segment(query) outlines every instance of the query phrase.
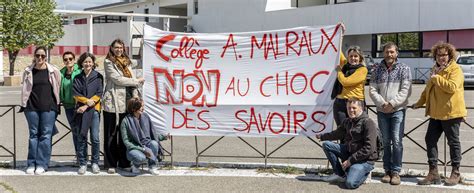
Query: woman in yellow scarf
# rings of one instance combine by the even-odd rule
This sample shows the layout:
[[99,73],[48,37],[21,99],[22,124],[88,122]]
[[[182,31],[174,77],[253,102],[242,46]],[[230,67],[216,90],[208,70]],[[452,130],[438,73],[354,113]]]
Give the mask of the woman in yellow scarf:
[[131,68],[132,62],[125,51],[126,47],[123,41],[119,39],[115,39],[111,44],[106,58],[104,62],[105,74],[105,88],[102,102],[104,122],[104,150],[105,154],[104,159],[104,166],[108,173],[115,173],[115,167],[126,168],[130,167],[130,163],[127,159],[126,154],[126,148],[121,139],[121,134],[118,128],[126,114],[126,101],[131,98],[138,96],[138,87],[142,85],[145,79],[136,77]]

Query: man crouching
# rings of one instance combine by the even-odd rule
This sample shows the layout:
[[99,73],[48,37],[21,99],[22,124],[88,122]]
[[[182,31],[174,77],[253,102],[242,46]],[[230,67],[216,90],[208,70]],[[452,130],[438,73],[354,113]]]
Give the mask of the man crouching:
[[[321,134],[317,134],[315,137],[324,141],[322,145],[324,151],[333,168],[334,174],[328,177],[326,181],[331,182],[345,182],[346,187],[350,189],[358,188],[367,178],[371,170],[374,170],[374,161],[378,159],[376,142],[378,129],[374,121],[363,111],[364,107],[364,101],[353,99],[349,99],[347,102],[347,110],[349,117],[345,119],[341,125],[335,130],[329,133]],[[345,138],[345,144],[340,144],[324,140],[339,140]],[[339,157],[343,164],[338,160]]]

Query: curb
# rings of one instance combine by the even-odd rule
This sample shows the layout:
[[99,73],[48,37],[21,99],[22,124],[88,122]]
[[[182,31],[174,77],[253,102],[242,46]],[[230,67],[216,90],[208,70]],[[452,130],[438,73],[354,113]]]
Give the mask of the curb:
[[[273,163],[268,163],[265,168],[265,164],[259,163],[243,162],[245,163],[225,162],[199,162],[199,165],[197,167],[216,168],[235,169],[260,169],[267,168],[284,169],[290,167],[295,168],[308,174],[330,173],[332,172],[332,168],[325,165],[309,164],[295,164]],[[423,177],[427,175],[428,171],[424,170],[410,169],[402,169],[399,176],[406,177]],[[50,167],[55,168],[55,167],[74,166],[74,161],[50,161]],[[474,185],[474,173],[462,173],[463,183],[470,185]],[[195,162],[174,162],[173,165],[175,167],[188,167],[186,168],[196,167],[196,166]],[[382,177],[385,173],[384,168],[375,168],[372,171],[372,176],[378,177]],[[12,161],[0,161],[0,165],[8,167],[12,167]],[[20,169],[26,166],[26,161],[17,161],[17,168]],[[171,166],[171,162],[167,161],[163,161],[160,165],[165,166]],[[100,161],[98,165],[103,166],[103,161]],[[449,176],[450,172],[447,173]]]

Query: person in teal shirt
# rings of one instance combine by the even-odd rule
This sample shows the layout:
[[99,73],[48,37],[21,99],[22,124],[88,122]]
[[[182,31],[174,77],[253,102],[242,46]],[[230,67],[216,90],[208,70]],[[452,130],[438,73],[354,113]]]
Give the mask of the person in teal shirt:
[[[73,143],[75,151],[76,159],[78,154],[78,140],[77,138],[78,134],[77,129],[74,124],[74,119],[73,119],[75,107],[75,101],[73,97],[73,93],[72,90],[73,86],[74,78],[81,73],[81,70],[75,62],[75,54],[69,51],[63,52],[64,67],[60,71],[61,76],[60,99],[61,103],[65,110],[66,117],[70,126],[73,137]],[[77,158],[76,160],[76,166],[77,164]]]

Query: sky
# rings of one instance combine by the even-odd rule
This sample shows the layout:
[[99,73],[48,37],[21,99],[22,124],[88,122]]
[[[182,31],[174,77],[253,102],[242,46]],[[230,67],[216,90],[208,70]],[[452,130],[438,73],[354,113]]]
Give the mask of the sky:
[[120,2],[120,0],[55,0],[57,4],[57,9],[74,10],[82,10],[85,8],[93,7],[102,5],[107,4],[113,3]]

